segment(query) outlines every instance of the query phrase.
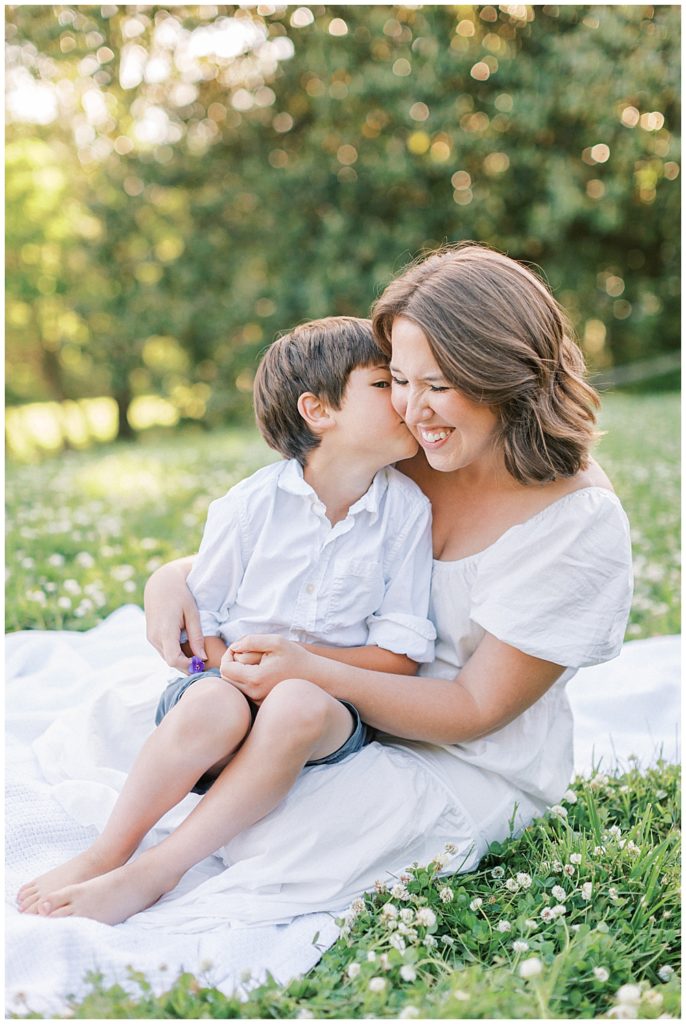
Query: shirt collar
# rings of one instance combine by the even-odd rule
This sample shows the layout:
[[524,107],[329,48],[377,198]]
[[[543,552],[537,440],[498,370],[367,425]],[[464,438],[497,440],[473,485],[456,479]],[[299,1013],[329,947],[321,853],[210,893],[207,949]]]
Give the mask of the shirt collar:
[[[368,511],[371,515],[371,523],[375,522],[379,515],[381,503],[388,486],[388,474],[386,468],[376,473],[368,490],[350,507],[348,515],[356,515],[361,512]],[[302,465],[295,459],[286,461],[278,479],[278,486],[283,490],[296,495],[316,496],[314,489],[304,480]]]

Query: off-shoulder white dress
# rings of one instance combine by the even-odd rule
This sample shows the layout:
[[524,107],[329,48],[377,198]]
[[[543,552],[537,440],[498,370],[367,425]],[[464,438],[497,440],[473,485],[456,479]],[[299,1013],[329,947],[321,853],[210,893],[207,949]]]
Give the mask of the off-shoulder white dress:
[[431,613],[439,636],[434,664],[422,667],[421,676],[454,678],[486,632],[526,653],[568,667],[561,677],[540,700],[507,726],[477,741],[439,746],[383,738],[338,765],[306,769],[285,801],[275,811],[227,844],[220,853],[227,869],[184,896],[172,894],[135,919],[154,928],[166,914],[170,926],[206,930],[210,921],[252,923],[285,920],[311,910],[339,911],[378,879],[389,881],[414,862],[426,863],[450,841],[458,848],[447,870],[473,870],[491,843],[522,827],[561,798],[570,781],[573,762],[573,724],[565,688],[578,668],[612,659],[620,652],[632,594],[630,528],[618,498],[606,488],[588,487],[568,494],[520,525],[512,527],[483,552],[454,562],[434,562]]

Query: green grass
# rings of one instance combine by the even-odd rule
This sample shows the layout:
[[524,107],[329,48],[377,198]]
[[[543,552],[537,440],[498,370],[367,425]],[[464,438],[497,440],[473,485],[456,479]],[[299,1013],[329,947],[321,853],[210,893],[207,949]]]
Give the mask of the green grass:
[[[271,981],[253,990],[247,1002],[221,995],[204,976],[181,975],[163,996],[154,998],[144,978],[132,972],[130,986],[106,988],[94,974],[91,994],[72,1009],[79,1018],[326,1017],[532,1018],[536,1017],[679,1016],[678,971],[679,895],[679,770],[665,764],[643,772],[638,766],[574,784],[577,800],[564,803],[566,818],[553,814],[531,825],[521,837],[491,851],[491,856],[471,875],[437,879],[437,864],[411,868],[401,899],[385,890],[364,899],[338,942],[307,977],[282,988]],[[38,464],[7,466],[7,628],[90,628],[127,600],[141,604],[144,580],[162,561],[197,548],[209,501],[272,457],[253,430],[143,435],[139,443],[71,453]],[[637,587],[628,634],[632,638],[679,632],[679,399],[672,394],[606,397],[598,457],[611,476],[631,520]],[[388,902],[398,907],[397,927],[389,927]],[[522,962],[534,962],[535,977],[520,976]],[[417,911],[429,910],[425,925],[417,924]],[[546,922],[552,906],[567,908]],[[518,873],[532,880],[515,887]],[[581,891],[591,882],[590,900]]]

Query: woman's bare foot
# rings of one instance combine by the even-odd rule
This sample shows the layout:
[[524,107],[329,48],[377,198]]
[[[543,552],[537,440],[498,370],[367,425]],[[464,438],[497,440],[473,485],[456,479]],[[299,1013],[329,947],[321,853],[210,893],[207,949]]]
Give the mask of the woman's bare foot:
[[50,894],[67,886],[83,882],[111,871],[126,860],[100,854],[92,847],[87,850],[35,879],[23,885],[17,893],[16,902],[20,912],[38,914],[38,904]]
[[150,906],[178,883],[178,877],[165,878],[157,869],[155,851],[148,851],[133,861],[89,880],[54,891],[38,903],[37,913],[42,916],[58,918],[69,916],[86,917],[111,925],[117,924]]

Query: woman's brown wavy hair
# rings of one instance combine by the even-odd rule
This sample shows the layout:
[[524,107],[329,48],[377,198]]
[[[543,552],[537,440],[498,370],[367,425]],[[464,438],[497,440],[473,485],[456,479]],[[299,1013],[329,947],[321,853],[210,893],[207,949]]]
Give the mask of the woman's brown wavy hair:
[[424,333],[436,361],[448,381],[470,399],[491,407],[500,421],[500,439],[508,472],[521,483],[538,483],[571,476],[587,466],[590,448],[596,436],[594,426],[599,397],[585,379],[585,364],[565,314],[544,283],[527,267],[496,251],[475,243],[463,243],[433,252],[405,269],[385,290],[372,308],[372,322],[376,341],[387,356],[391,350],[391,330],[394,319],[400,315],[414,322]]

